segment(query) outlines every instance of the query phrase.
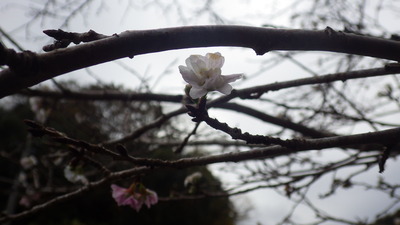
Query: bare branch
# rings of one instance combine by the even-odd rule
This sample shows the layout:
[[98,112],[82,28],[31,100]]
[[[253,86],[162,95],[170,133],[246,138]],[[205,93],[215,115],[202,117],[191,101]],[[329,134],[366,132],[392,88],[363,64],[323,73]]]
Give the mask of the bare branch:
[[[10,69],[6,69],[0,72],[0,96],[3,97],[12,94],[19,90],[68,72],[125,57],[132,57],[136,55],[169,50],[196,47],[231,46],[252,48],[257,54],[261,55],[269,51],[279,50],[328,51],[367,56],[391,60],[400,61],[400,43],[395,41],[337,32],[329,28],[319,31],[273,29],[238,26],[198,26],[194,27],[182,27],[140,31],[127,31],[115,36],[57,51],[41,54],[35,54],[32,60],[33,66],[29,66],[39,69],[29,76],[23,76],[20,72]],[[0,55],[7,55],[7,51],[1,51]],[[28,71],[29,67],[24,67],[21,71]]]
[[150,170],[148,167],[137,167],[132,169],[119,172],[115,172],[95,182],[92,182],[87,185],[69,193],[56,197],[42,204],[37,205],[28,210],[24,211],[20,213],[9,215],[5,215],[0,218],[0,224],[8,221],[13,220],[21,219],[34,214],[38,212],[46,209],[62,202],[72,199],[90,191],[101,186],[108,184],[114,180],[120,179],[128,177]]
[[301,142],[296,142],[297,146],[290,148],[275,145],[273,146],[241,152],[233,152],[217,155],[192,158],[185,158],[174,161],[156,159],[138,158],[132,157],[128,155],[120,155],[102,146],[88,143],[80,140],[73,139],[51,128],[45,127],[32,121],[28,121],[28,125],[32,127],[31,131],[35,135],[48,135],[58,142],[68,144],[87,149],[95,153],[106,154],[116,159],[129,161],[136,165],[155,167],[167,167],[180,168],[204,165],[223,162],[236,162],[248,160],[271,158],[284,155],[288,155],[297,152],[312,150],[319,150],[337,147],[344,147],[354,145],[361,143],[365,145],[374,144],[380,144],[383,148],[383,146],[395,143],[400,132],[400,128],[395,128],[386,130],[352,135],[330,137],[315,139],[302,139]]

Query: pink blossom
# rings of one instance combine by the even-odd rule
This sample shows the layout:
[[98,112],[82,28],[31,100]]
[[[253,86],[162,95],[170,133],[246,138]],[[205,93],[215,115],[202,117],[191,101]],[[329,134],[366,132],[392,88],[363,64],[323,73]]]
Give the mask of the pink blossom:
[[145,203],[148,208],[150,208],[150,205],[153,205],[157,203],[158,202],[158,198],[157,193],[148,189],[146,189],[146,190],[147,195],[146,193]]
[[137,211],[141,209],[142,205],[145,204],[149,209],[151,205],[155,205],[158,201],[158,197],[156,193],[156,192],[150,190],[145,188],[142,184],[136,184],[130,185],[132,186],[128,188],[124,188],[114,184],[111,185],[112,191],[112,196],[116,202],[118,206],[121,206],[126,205],[131,207]]

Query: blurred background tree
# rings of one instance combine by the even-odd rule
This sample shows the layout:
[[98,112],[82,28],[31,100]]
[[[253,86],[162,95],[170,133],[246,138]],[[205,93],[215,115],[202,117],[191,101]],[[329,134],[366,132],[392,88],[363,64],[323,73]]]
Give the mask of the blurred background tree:
[[[1,169],[2,173],[1,196],[2,208],[7,208],[9,212],[18,211],[28,208],[38,203],[47,201],[56,196],[71,191],[75,188],[64,176],[64,167],[72,164],[83,169],[89,180],[98,179],[97,168],[91,168],[90,164],[75,159],[77,152],[72,151],[68,145],[55,144],[48,140],[42,138],[38,139],[28,133],[22,120],[45,116],[37,119],[54,128],[70,134],[72,137],[96,143],[109,138],[111,135],[118,136],[117,128],[134,126],[139,128],[144,123],[159,117],[162,112],[162,107],[158,104],[145,102],[141,103],[102,102],[63,100],[32,99],[29,103],[26,98],[16,97],[12,106],[7,109],[1,107],[1,140],[2,158]],[[203,198],[167,200],[189,191],[184,185],[185,178],[195,172],[200,172],[202,176],[201,184],[197,193],[210,192],[222,192],[220,181],[212,175],[205,166],[182,170],[168,169],[154,172],[149,176],[142,177],[144,184],[166,199],[151,209],[141,210],[139,214],[128,207],[119,208],[111,197],[111,190],[109,186],[104,187],[75,200],[63,203],[31,218],[19,221],[13,224],[129,224],[133,222],[141,224],[234,224],[238,216],[236,211],[227,196],[216,198]],[[150,150],[151,146],[146,143],[134,142],[125,147],[134,150],[130,154],[136,157],[145,157],[169,160],[178,158],[171,147],[161,147]],[[99,159],[105,166],[118,170],[129,168],[130,164],[117,163],[101,156]],[[86,90],[95,90],[100,88],[95,86],[81,87],[74,83],[61,84],[70,90],[78,88]],[[149,141],[159,138],[156,130],[146,136]],[[122,91],[122,87],[110,87],[106,90],[103,86],[100,90],[117,91]],[[174,129],[170,123],[163,125],[165,130]],[[132,181],[128,179],[120,184],[128,187]],[[192,152],[191,156],[200,156],[200,152]],[[18,162],[25,158],[28,162]],[[171,141],[175,137],[168,137]]]

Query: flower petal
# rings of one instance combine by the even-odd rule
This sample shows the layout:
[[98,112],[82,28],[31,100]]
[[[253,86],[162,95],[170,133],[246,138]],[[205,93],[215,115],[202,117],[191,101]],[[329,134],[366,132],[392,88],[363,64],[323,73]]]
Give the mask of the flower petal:
[[220,75],[216,76],[210,77],[210,79],[207,79],[205,83],[202,87],[204,89],[208,91],[214,91],[225,85],[227,83],[224,78]]
[[223,80],[227,83],[230,83],[235,81],[243,77],[243,74],[232,74],[230,75],[220,75],[225,79]]
[[224,57],[218,52],[214,53],[208,53],[207,52],[206,57],[208,60],[207,67],[210,69],[221,68],[223,66],[224,62]]
[[230,84],[226,83],[226,84],[218,88],[217,91],[221,92],[222,93],[227,95],[230,94],[233,88],[232,87]]
[[127,205],[134,209],[138,212],[142,206],[143,205],[143,201],[142,203],[141,201],[137,199],[132,196],[130,196],[130,197],[126,199],[127,200],[123,202],[123,205]]
[[205,89],[201,87],[197,87],[193,86],[190,91],[189,94],[192,99],[196,99],[201,97],[207,94],[208,91]]
[[183,66],[179,66],[179,70],[181,74],[183,79],[188,83],[192,85],[199,85],[201,82],[194,72],[187,67]]
[[146,200],[145,198],[145,203],[148,208],[150,208],[150,206],[156,204],[158,202],[158,198],[157,193],[148,189],[146,189],[147,195]]
[[127,196],[128,196],[126,191],[127,189],[120,187],[117,185],[113,184],[111,185],[112,191],[112,196],[116,202],[118,206],[124,205],[125,200],[126,202]]
[[206,63],[206,59],[204,56],[198,55],[192,55],[187,58],[185,62],[186,62],[187,67],[191,70],[200,78],[201,76],[201,71],[205,69],[207,65]]
[[88,182],[87,178],[82,174],[80,174],[76,171],[72,170],[74,169],[70,167],[72,166],[66,166],[64,169],[64,177],[69,181],[73,183],[76,183],[80,182],[84,184],[87,184]]
[[198,182],[202,177],[203,176],[202,173],[198,172],[194,172],[196,173],[193,173],[185,178],[184,182],[184,186],[186,187],[190,185],[194,185],[192,184],[198,183]]

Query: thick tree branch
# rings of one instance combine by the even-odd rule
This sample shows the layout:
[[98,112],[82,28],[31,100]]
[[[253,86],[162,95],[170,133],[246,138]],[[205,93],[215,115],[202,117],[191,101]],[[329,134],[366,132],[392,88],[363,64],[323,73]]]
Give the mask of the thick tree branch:
[[315,139],[306,139],[296,142],[297,145],[290,148],[277,145],[240,152],[234,152],[216,155],[192,158],[185,158],[174,161],[156,159],[140,158],[132,157],[128,155],[120,155],[102,146],[88,143],[84,141],[73,139],[51,128],[43,126],[33,121],[26,121],[31,128],[30,131],[36,136],[40,136],[47,135],[53,138],[53,140],[61,143],[68,144],[88,150],[94,153],[103,154],[110,156],[116,159],[128,161],[135,165],[155,167],[165,167],[182,168],[205,165],[224,162],[236,162],[259,159],[272,158],[279,156],[292,154],[293,153],[311,150],[321,150],[329,148],[350,146],[362,143],[365,145],[374,145],[387,146],[398,142],[398,137],[400,134],[400,128],[396,128],[380,131],[351,135],[330,137]]
[[183,95],[174,95],[151,93],[125,92],[108,90],[102,91],[94,90],[86,91],[81,91],[77,92],[73,91],[62,92],[42,90],[25,89],[17,93],[26,96],[37,97],[41,97],[55,99],[72,99],[80,101],[94,101],[98,100],[103,101],[151,101],[170,102],[179,103],[183,100]]
[[66,48],[70,43],[78,44],[82,42],[89,42],[106,38],[111,37],[105,35],[99,34],[92,30],[89,31],[85,33],[82,33],[66,32],[59,29],[57,30],[44,30],[43,32],[47,35],[57,40],[52,44],[43,47],[43,50],[47,52],[52,51],[56,49],[62,48]]
[[[47,53],[35,55],[32,60],[32,65],[17,70],[6,69],[0,72],[0,98],[14,93],[21,89],[32,86],[41,82],[65,73],[106,62],[125,57],[132,57],[136,55],[176,49],[199,47],[226,46],[253,48],[257,54],[261,55],[269,51],[278,50],[327,51],[368,56],[391,60],[400,61],[400,43],[395,41],[333,31],[330,27],[320,31],[273,29],[239,26],[196,26],[194,27],[183,27],[138,31],[127,31],[115,36],[64,49],[61,49]],[[0,59],[7,58],[7,51],[0,51]],[[31,67],[36,70],[28,74],[19,71],[30,71]],[[8,64],[1,60],[0,64]]]

